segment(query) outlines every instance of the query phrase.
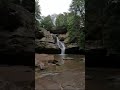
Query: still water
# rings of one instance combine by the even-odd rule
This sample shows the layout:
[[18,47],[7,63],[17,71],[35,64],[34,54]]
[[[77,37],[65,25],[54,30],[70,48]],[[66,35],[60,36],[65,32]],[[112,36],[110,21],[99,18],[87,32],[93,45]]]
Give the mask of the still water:
[[62,72],[68,70],[76,69],[80,69],[81,71],[85,71],[85,60],[84,55],[80,55],[70,54],[63,54],[65,55],[58,54],[54,54],[55,60],[57,60],[59,65],[51,65],[50,67],[40,73],[44,73],[47,72],[45,73],[52,72],[52,73],[55,72]]
[[44,90],[85,90],[85,60],[84,55],[67,54],[64,55],[54,54],[55,60],[58,60],[58,65],[51,65],[46,69],[41,71],[39,70],[36,71],[35,80],[35,84],[36,90],[41,90],[39,89]]

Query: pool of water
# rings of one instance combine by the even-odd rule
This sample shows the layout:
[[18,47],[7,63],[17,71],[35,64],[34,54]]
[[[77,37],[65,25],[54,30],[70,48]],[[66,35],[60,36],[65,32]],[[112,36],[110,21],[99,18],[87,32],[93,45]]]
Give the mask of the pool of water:
[[85,59],[84,55],[67,54],[65,55],[54,54],[55,60],[57,60],[59,65],[50,65],[47,69],[40,71],[39,69],[36,73],[35,78],[35,86],[36,90],[41,90],[39,89],[44,90],[85,90]]
[[42,71],[41,71],[38,69],[36,73],[36,74],[41,75],[41,77],[45,75],[52,74],[50,73],[54,74],[66,71],[80,69],[78,70],[85,71],[85,61],[84,57],[85,59],[84,55],[80,55],[70,54],[60,55],[62,54],[54,54],[55,60],[57,60],[59,65],[52,65],[48,66],[48,68]]

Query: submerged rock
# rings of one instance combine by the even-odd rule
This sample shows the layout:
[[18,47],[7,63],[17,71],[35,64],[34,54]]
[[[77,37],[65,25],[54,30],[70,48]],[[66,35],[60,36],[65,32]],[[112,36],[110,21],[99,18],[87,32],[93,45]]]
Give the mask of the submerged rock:
[[48,68],[50,62],[54,62],[55,60],[54,55],[42,54],[35,54],[35,65],[39,67],[39,68],[43,70],[44,69]]

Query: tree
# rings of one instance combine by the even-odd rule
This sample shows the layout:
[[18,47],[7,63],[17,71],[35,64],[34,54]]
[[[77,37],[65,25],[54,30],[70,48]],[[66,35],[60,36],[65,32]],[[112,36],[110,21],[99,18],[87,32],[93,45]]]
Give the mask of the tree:
[[76,36],[74,30],[75,32],[74,19],[74,14],[73,13],[69,13],[67,17],[67,30],[69,33],[69,39],[70,37],[69,42],[73,42],[71,41],[75,40],[76,37],[74,36]]
[[[71,39],[69,40],[76,40],[76,41],[78,44],[80,48],[84,48],[85,43],[84,45],[85,41],[85,37],[84,33],[85,35],[84,31],[83,26],[84,28],[85,17],[84,19],[85,15],[85,9],[84,4],[85,4],[84,0],[73,0],[70,6],[70,9],[68,9],[72,12],[70,13],[73,13],[71,19],[73,20],[68,20],[68,24],[69,22],[68,26],[68,30],[71,35],[70,36]],[[68,19],[70,19],[69,17]],[[74,35],[74,39],[73,37]]]
[[42,17],[41,22],[41,27],[42,27],[48,30],[51,30],[53,26],[54,26],[50,15],[46,16],[48,17]]
[[39,0],[35,0],[35,18],[39,20],[40,18],[41,20],[40,13],[41,15],[40,9]]
[[65,14],[59,14],[56,19],[56,27],[66,27],[67,25],[67,13],[63,13]]

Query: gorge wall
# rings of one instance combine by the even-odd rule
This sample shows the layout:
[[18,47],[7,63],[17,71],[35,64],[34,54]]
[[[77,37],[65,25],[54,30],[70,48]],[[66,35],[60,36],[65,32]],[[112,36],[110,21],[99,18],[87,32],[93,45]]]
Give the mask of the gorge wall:
[[86,2],[86,66],[96,66],[113,67],[119,67],[120,60],[120,34],[119,36],[120,30],[119,32],[120,24],[120,12],[120,2],[117,0],[100,0],[102,1],[91,0]]
[[[8,0],[8,2],[3,0],[1,0],[0,3],[0,10],[1,14],[0,19],[0,58],[4,60],[1,60],[0,64],[18,64],[33,65],[34,63],[34,59],[33,61],[35,51],[34,50],[34,41],[35,37],[34,33],[35,29],[34,24],[34,7],[31,6],[34,6],[34,1],[31,0],[30,3],[33,2],[32,5],[25,5],[32,8],[27,8],[19,4],[19,2],[14,2],[14,0]],[[22,3],[25,4],[25,3],[26,2]]]

